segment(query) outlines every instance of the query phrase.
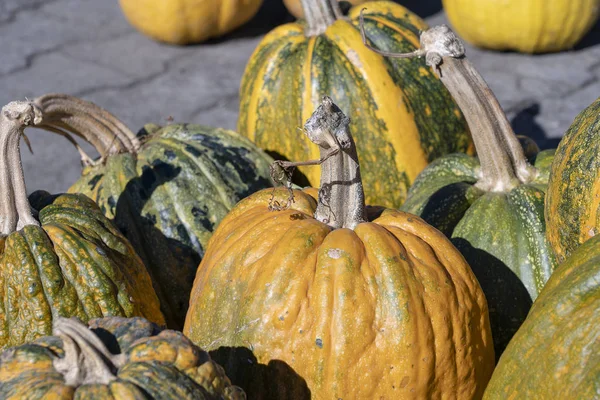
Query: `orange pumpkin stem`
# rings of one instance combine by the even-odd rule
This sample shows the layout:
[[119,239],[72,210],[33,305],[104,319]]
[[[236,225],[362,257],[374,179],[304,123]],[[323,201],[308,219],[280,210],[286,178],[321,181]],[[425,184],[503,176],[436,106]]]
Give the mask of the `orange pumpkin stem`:
[[3,107],[0,117],[0,193],[4,196],[0,200],[0,235],[7,235],[28,225],[40,226],[38,222],[32,215],[31,208],[27,198],[27,193],[22,168],[20,152],[20,140],[24,133],[24,127],[39,123],[40,119],[39,110],[29,102],[15,101]]
[[466,57],[464,47],[459,38],[445,25],[437,26],[421,33],[419,49],[411,53],[395,53],[382,51],[371,46],[367,41],[364,32],[362,10],[360,24],[364,44],[370,49],[387,57],[401,58],[426,57],[426,64],[432,67],[455,100],[465,117],[470,129],[480,163],[481,176],[476,186],[483,190],[497,192],[509,191],[518,184],[530,182],[537,174],[537,170],[527,162],[523,149],[497,99],[483,78]]
[[125,363],[125,354],[112,354],[98,337],[86,326],[76,318],[66,318],[60,317],[55,320],[52,333],[62,339],[65,353],[64,358],[58,358],[53,361],[54,368],[64,376],[66,386],[76,387],[86,384],[107,384],[116,379],[117,370]]
[[[296,162],[282,161],[275,161],[274,164],[285,170],[303,165],[321,165],[321,178],[318,203],[314,216],[318,220],[334,228],[345,228],[354,229],[359,223],[367,221],[366,215],[364,193],[360,172],[360,168],[355,144],[349,129],[350,119],[333,102],[329,97],[325,96],[321,104],[307,121],[304,126],[304,131],[310,140],[319,146],[321,157],[317,160],[312,160]],[[290,198],[288,205],[294,199]]]
[[32,103],[41,111],[41,122],[35,126],[53,132],[65,137],[75,145],[80,153],[83,165],[91,165],[96,164],[79,146],[71,136],[71,134],[77,135],[93,146],[101,154],[101,163],[110,155],[122,152],[136,153],[140,146],[140,142],[134,133],[122,122],[109,112],[94,104],[76,97],[63,94],[48,94],[34,99]]

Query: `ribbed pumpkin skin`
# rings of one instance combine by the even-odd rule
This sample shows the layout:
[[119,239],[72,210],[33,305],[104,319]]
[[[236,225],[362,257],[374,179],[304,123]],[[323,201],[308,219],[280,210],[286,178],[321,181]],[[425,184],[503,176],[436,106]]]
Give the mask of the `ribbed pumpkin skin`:
[[479,161],[475,158],[460,154],[450,155],[435,161],[422,172],[409,192],[409,197],[401,209],[419,216],[447,235],[461,252],[475,273],[485,293],[490,309],[490,319],[497,357],[498,358],[527,315],[531,305],[555,268],[556,262],[550,245],[545,235],[544,210],[544,198],[553,150],[547,150],[539,153],[533,162],[540,172],[538,176],[531,184],[517,186],[508,193],[483,192],[474,186],[479,176]]
[[480,47],[497,50],[515,50],[527,53],[549,52],[567,50],[577,44],[596,22],[600,11],[600,0],[551,0],[442,0],[444,9],[453,27],[460,36],[470,43]]
[[213,362],[208,354],[195,346],[179,332],[162,329],[142,318],[126,318],[112,317],[90,320],[90,327],[112,353],[127,353],[127,362],[116,372],[117,379],[107,384],[87,384],[74,388],[67,386],[62,375],[52,365],[53,360],[64,357],[63,342],[59,337],[51,336],[41,338],[31,343],[5,350],[0,357],[0,399],[55,400],[88,399],[133,399],[195,400],[199,399],[216,400],[243,399],[230,382],[220,366]]
[[110,156],[104,165],[88,168],[69,191],[83,193],[96,201],[107,216],[112,219],[130,241],[150,272],[169,327],[182,329],[194,276],[209,238],[218,223],[239,200],[260,189],[270,186],[269,170],[270,158],[245,138],[231,131],[192,124],[168,126],[151,133],[136,155],[126,153]]
[[138,30],[156,40],[179,45],[201,42],[209,38],[222,36],[249,21],[258,11],[262,3],[262,0],[172,0],[119,0],[120,6],[128,21]]
[[[393,210],[386,210],[374,222],[361,223],[353,230],[343,228],[335,230],[313,218],[317,200],[303,192],[295,191],[295,202],[285,211],[269,212],[267,208],[272,190],[263,190],[241,201],[222,222],[212,238],[195,280],[184,332],[195,343],[208,349],[247,347],[252,351],[258,362],[280,371],[290,371],[280,382],[261,374],[261,367],[255,363],[236,376],[223,364],[232,381],[242,387],[251,399],[307,398],[301,387],[306,384],[312,399],[351,399],[480,398],[494,366],[494,359],[486,301],[476,279],[462,257],[441,233],[414,216]],[[277,190],[276,200],[285,201],[287,191]],[[240,381],[250,381],[250,387],[244,387]]]
[[30,225],[1,239],[0,270],[0,349],[24,343],[52,333],[52,319],[58,316],[77,317],[83,321],[104,316],[143,316],[162,325],[165,321],[159,310],[159,303],[146,270],[131,246],[91,200],[84,196],[67,194],[53,197],[44,192],[36,192],[30,196],[31,206],[39,210],[40,227]]
[[598,277],[600,273],[600,238],[593,238],[575,250],[567,260],[557,268],[534,304],[525,322],[514,337],[502,357],[485,394],[485,399],[598,399],[600,368],[598,357],[600,353],[600,281]]
[[562,261],[581,244],[598,233],[600,226],[600,198],[598,194],[600,187],[600,160],[598,156],[600,149],[600,143],[597,138],[600,133],[600,98],[578,115],[558,146],[549,181],[546,209],[546,219],[548,227],[548,237],[559,260]]
[[[403,7],[391,2],[376,1],[350,9],[350,21],[338,20],[321,35],[309,38],[304,35],[304,25],[300,22],[279,26],[268,34],[258,46],[247,65],[241,84],[238,131],[262,148],[291,160],[315,159],[319,157],[318,150],[299,130],[315,109],[323,95],[327,95],[352,118],[351,133],[357,145],[366,202],[395,208],[403,203],[409,186],[420,171],[433,159],[449,153],[466,151],[470,144],[468,129],[462,115],[449,94],[422,59],[387,59],[366,48],[361,41],[358,18],[361,9],[365,7],[365,28],[368,39],[378,48],[386,51],[406,52],[414,50],[419,42],[419,31],[427,28],[425,22]],[[320,172],[318,168],[299,167],[314,187],[319,185]]]

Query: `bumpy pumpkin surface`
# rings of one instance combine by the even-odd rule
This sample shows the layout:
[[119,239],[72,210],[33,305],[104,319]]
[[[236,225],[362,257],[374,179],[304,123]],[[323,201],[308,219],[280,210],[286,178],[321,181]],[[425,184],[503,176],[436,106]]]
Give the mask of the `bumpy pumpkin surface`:
[[597,194],[600,187],[600,161],[598,157],[600,150],[600,143],[597,138],[600,133],[600,98],[577,116],[558,146],[549,181],[546,208],[546,219],[548,227],[548,237],[559,260],[563,260],[582,243],[597,234],[600,229],[600,199]]
[[[219,354],[225,361],[240,348],[249,348],[260,365],[226,370],[234,383],[246,382],[243,387],[251,398],[289,398],[344,399],[480,398],[493,368],[494,358],[486,301],[475,277],[463,258],[444,235],[416,216],[393,210],[380,210],[370,217],[363,213],[362,190],[353,145],[324,161],[321,188],[318,201],[306,192],[294,191],[294,202],[284,211],[269,211],[269,204],[285,204],[289,193],[283,189],[260,191],[243,200],[225,217],[212,238],[195,280],[184,332],[196,343]],[[306,128],[308,136],[321,135],[324,131]],[[337,147],[343,136],[326,140]],[[323,110],[323,103],[306,126]],[[336,229],[340,220],[352,222]],[[265,370],[274,369],[273,375],[264,374]]]
[[596,237],[577,248],[567,260],[558,267],[533,305],[527,318],[503,354],[485,393],[484,399],[593,399],[598,398],[598,387],[600,372],[600,298],[600,238]]
[[[272,159],[245,138],[232,131],[193,124],[174,124],[161,128],[149,124],[136,138],[126,127],[116,128],[120,123],[116,118],[93,104],[59,95],[46,95],[34,101],[45,112],[41,127],[49,128],[56,126],[83,130],[60,112],[65,109],[78,118],[78,109],[84,109],[86,116],[95,121],[105,115],[107,125],[98,130],[85,119],[82,123],[87,130],[82,136],[96,146],[105,158],[84,169],[81,177],[68,191],[85,194],[98,203],[105,215],[112,219],[132,244],[144,262],[151,276],[169,327],[181,329],[187,308],[193,279],[208,240],[218,223],[239,200],[260,189],[271,186],[268,167]],[[97,140],[119,143],[121,136],[137,145],[130,148],[120,148],[118,154],[111,154]]]
[[208,354],[197,347],[179,332],[162,329],[142,318],[128,318],[110,317],[91,320],[89,328],[77,321],[62,319],[55,325],[54,336],[43,337],[31,343],[5,350],[0,356],[0,398],[9,400],[26,399],[30,400],[53,399],[60,400],[83,399],[112,399],[217,400],[242,400],[246,398],[242,390],[231,385],[222,368],[212,360]]
[[138,30],[156,40],[179,45],[201,42],[207,39],[221,36],[232,31],[248,21],[256,14],[263,0],[210,0],[206,1],[186,0],[119,0],[120,6],[128,21]]
[[422,33],[420,53],[436,71],[440,71],[441,80],[455,98],[470,126],[478,158],[460,154],[448,155],[433,162],[416,179],[401,210],[418,215],[450,237],[470,265],[482,286],[490,307],[490,317],[496,352],[499,356],[526,316],[532,303],[554,269],[555,259],[545,233],[544,198],[553,151],[537,152],[537,146],[526,140],[520,143],[495,97],[483,79],[464,55],[464,46],[447,26],[439,26]]
[[497,50],[515,50],[527,53],[549,52],[566,50],[577,44],[596,22],[600,11],[600,0],[502,0],[442,0],[443,5],[448,18],[458,34],[468,42],[481,47]]
[[[19,143],[25,127],[38,122],[39,116],[30,102],[13,102],[2,108],[0,116],[0,248],[0,348],[17,345],[51,333],[53,320],[61,316],[76,316],[86,321],[92,318],[106,316],[143,316],[160,324],[165,324],[150,278],[142,262],[126,239],[90,199],[82,195],[70,194],[51,196],[45,192],[36,192],[27,200],[20,158]],[[34,209],[37,218],[31,214]]]
[[[408,188],[421,170],[431,161],[445,154],[467,151],[470,141],[466,124],[456,104],[432,71],[420,60],[403,60],[387,59],[371,52],[361,43],[358,18],[361,9],[365,7],[365,29],[368,40],[380,48],[390,51],[413,51],[418,45],[418,32],[427,28],[425,22],[405,8],[392,2],[377,1],[351,8],[347,20],[325,15],[330,25],[318,25],[311,20],[279,26],[268,34],[256,49],[247,66],[241,83],[238,131],[275,156],[293,160],[317,156],[318,150],[299,132],[299,128],[315,109],[323,95],[328,95],[342,108],[352,114],[352,134],[357,143],[367,203],[397,208],[404,201]],[[299,167],[311,185],[318,186],[320,171],[306,167]],[[310,0],[313,10],[328,10],[328,0]]]

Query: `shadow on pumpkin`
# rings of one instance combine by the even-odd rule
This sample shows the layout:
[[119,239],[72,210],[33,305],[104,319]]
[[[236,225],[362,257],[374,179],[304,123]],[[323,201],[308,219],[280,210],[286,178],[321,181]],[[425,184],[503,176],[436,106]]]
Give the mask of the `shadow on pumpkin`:
[[[294,171],[292,175],[292,182],[297,185],[301,187],[310,187],[311,185],[306,175],[301,172],[298,168],[294,168]],[[304,160],[290,160],[285,156],[275,151],[264,151],[275,160],[288,161],[306,161]]]
[[246,392],[248,399],[259,400],[281,399],[306,400],[311,400],[311,393],[304,379],[300,376],[286,363],[280,360],[271,360],[267,365],[258,363],[257,358],[251,350],[245,347],[221,347],[208,353],[212,359],[223,367],[233,384],[239,386]]
[[517,275],[500,260],[487,252],[472,246],[467,240],[453,237],[452,242],[462,254],[472,269],[487,299],[496,360],[496,363],[513,336],[525,320],[532,304],[532,300],[526,288]]
[[[144,263],[152,279],[155,290],[161,301],[161,310],[165,316],[168,328],[182,330],[188,306],[191,289],[201,257],[197,250],[175,239],[168,237],[155,227],[158,218],[163,218],[159,209],[152,213],[143,213],[144,206],[158,187],[174,179],[181,173],[181,169],[161,160],[156,160],[151,167],[144,168],[141,175],[130,180],[121,194],[116,205],[114,222],[122,233],[127,237]],[[184,226],[180,224],[174,226],[172,234],[186,237],[188,233]],[[169,304],[165,304],[164,298],[176,299]],[[163,217],[168,220],[168,214]]]

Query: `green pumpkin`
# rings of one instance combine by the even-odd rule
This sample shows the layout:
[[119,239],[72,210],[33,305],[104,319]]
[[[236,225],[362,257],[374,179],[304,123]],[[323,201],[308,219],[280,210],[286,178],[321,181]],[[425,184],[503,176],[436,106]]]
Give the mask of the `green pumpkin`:
[[600,368],[600,294],[600,237],[595,237],[580,246],[557,268],[533,305],[527,318],[506,349],[485,392],[484,399],[490,400],[519,399],[598,399]]
[[[462,154],[453,154],[436,160],[421,173],[409,191],[408,197],[401,209],[417,215],[446,234],[461,252],[475,273],[488,300],[496,357],[500,356],[503,350],[526,316],[531,305],[554,269],[555,259],[545,235],[544,198],[553,151],[537,152],[531,141],[519,142],[495,97],[483,79],[464,56],[462,45],[459,41],[461,50],[456,57],[444,56],[440,65],[434,65],[440,72],[442,81],[455,98],[468,122],[479,159]],[[437,27],[428,32],[439,32],[452,44],[458,40],[447,27]],[[421,40],[426,47],[428,33],[424,33]],[[427,62],[435,62],[435,58],[427,54]]]
[[29,102],[14,102],[3,108],[0,117],[0,222],[2,233],[0,237],[0,349],[21,344],[51,333],[53,321],[58,317],[77,317],[84,321],[102,316],[143,316],[159,324],[164,324],[157,297],[146,269],[128,241],[90,199],[83,195],[68,194],[52,196],[45,192],[35,192],[27,199],[20,162],[19,141],[25,127],[37,118],[33,107]]
[[598,138],[600,131],[600,97],[577,116],[559,144],[553,164],[549,182],[546,206],[546,220],[548,228],[548,237],[559,260],[562,261],[582,243],[599,233],[600,221],[598,187],[600,183],[600,160],[598,156],[600,149],[600,142]]
[[113,400],[117,399],[130,400],[156,399],[169,400],[242,400],[246,398],[242,390],[232,385],[221,367],[212,360],[208,354],[200,349],[178,331],[166,330],[142,318],[109,317],[90,321],[89,328],[76,319],[59,318],[55,324],[53,335],[41,338],[33,342],[5,350],[0,356],[0,399],[51,399],[68,400],[77,399]]
[[148,269],[151,276],[169,327],[182,329],[193,280],[208,240],[218,223],[239,200],[260,189],[271,186],[269,171],[270,158],[248,140],[232,131],[193,124],[174,124],[161,128],[150,124],[136,136],[113,116],[93,104],[64,95],[48,95],[34,100],[43,112],[41,128],[71,130],[94,145],[103,157],[84,168],[81,178],[68,191],[85,194],[94,200],[130,241]]
[[[252,55],[245,70],[241,83],[238,131],[278,159],[302,160],[319,158],[318,151],[302,133],[300,128],[317,107],[324,95],[330,96],[339,107],[353,116],[351,131],[357,143],[367,203],[396,208],[404,201],[409,186],[428,163],[445,154],[467,151],[472,144],[464,118],[449,94],[432,71],[427,68],[422,60],[401,60],[387,59],[370,51],[362,45],[359,27],[359,12],[364,8],[366,35],[370,42],[388,51],[413,51],[418,44],[418,32],[428,27],[423,20],[402,6],[389,1],[375,1],[351,8],[346,18],[336,14],[327,0],[303,0],[303,7],[311,10],[306,16],[306,22],[300,21],[279,26],[265,36]],[[300,166],[299,171],[307,178],[297,177],[297,184],[318,186],[320,177],[319,169]]]

